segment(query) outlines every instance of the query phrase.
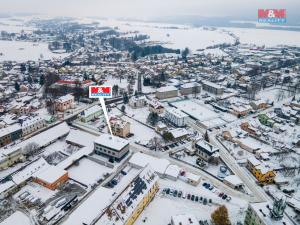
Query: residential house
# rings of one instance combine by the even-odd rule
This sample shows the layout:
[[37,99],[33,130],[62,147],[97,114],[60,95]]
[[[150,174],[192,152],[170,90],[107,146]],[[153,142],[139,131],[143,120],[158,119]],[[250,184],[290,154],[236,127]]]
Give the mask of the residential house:
[[55,108],[57,111],[64,112],[65,110],[74,108],[74,96],[69,94],[66,95],[61,97],[56,100],[55,101]]
[[165,109],[163,105],[159,102],[155,100],[152,100],[148,102],[149,111],[154,113],[161,114],[163,113]]
[[199,140],[193,143],[193,149],[195,150],[195,154],[197,155],[204,160],[208,162],[212,162],[217,163],[219,162],[219,149],[208,142],[204,140]]
[[251,107],[255,110],[259,110],[268,108],[268,103],[262,100],[254,100],[256,101],[251,101],[250,103]]
[[185,128],[175,128],[177,129],[172,129],[168,131],[172,136],[172,141],[175,141],[176,142],[187,138],[189,133],[188,132]]
[[130,134],[130,123],[121,119],[122,118],[112,117],[110,119],[110,123],[113,135],[118,136],[124,138],[128,137]]
[[20,125],[21,124],[14,124],[0,129],[0,147],[2,147],[20,138],[21,138],[22,134],[22,129]]
[[166,109],[165,118],[173,124],[178,127],[182,127],[186,125],[188,117],[189,116],[180,110],[172,107],[170,107]]
[[16,163],[21,162],[25,160],[25,158],[23,154],[22,149],[19,147],[13,147],[11,148],[3,149],[0,154],[0,170],[2,170],[6,169],[11,166],[15,164]]
[[22,128],[22,136],[25,136],[34,132],[46,126],[46,120],[38,116],[37,117],[27,118],[23,120],[20,121]]
[[240,126],[241,128],[241,129],[254,136],[260,136],[261,134],[257,129],[253,127],[247,122],[243,122],[243,124],[242,122]]
[[274,183],[274,179],[276,175],[274,170],[261,163],[261,162],[254,157],[251,157],[247,159],[247,167],[249,171],[253,174],[260,184],[270,184]]
[[131,97],[129,101],[129,105],[133,108],[142,108],[146,106],[147,104],[147,100],[145,96],[135,96]]

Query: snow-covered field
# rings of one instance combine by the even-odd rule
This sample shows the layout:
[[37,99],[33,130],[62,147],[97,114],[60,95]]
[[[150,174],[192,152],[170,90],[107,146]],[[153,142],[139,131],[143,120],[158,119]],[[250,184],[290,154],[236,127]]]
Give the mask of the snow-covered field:
[[51,52],[48,48],[48,44],[46,43],[38,43],[19,41],[7,41],[1,40],[0,43],[0,61],[10,60],[19,62],[24,61],[31,60],[36,61],[40,59],[44,59],[61,58],[65,57],[69,54],[56,54]]
[[[183,49],[187,47],[194,51],[205,48],[209,46],[224,43],[233,43],[234,39],[230,36],[226,34],[220,29],[207,29],[202,27],[198,28],[189,26],[169,24],[159,23],[132,22],[112,20],[103,20],[99,22],[103,26],[108,26],[115,27],[117,26],[119,30],[125,32],[132,31],[137,31],[141,34],[145,34],[150,36],[150,41],[164,43],[165,48],[166,47],[178,49]],[[136,32],[131,34],[127,34],[127,36],[135,36]]]
[[223,28],[230,31],[240,38],[240,42],[242,43],[259,45],[260,46],[264,45],[269,47],[279,45],[291,45],[300,46],[300,32],[292,31],[278,30],[260,29],[238,28]]

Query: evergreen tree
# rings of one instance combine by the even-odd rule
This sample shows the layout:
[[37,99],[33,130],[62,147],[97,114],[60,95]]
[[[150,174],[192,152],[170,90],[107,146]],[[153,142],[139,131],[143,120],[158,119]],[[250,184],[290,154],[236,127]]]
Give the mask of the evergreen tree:
[[122,104],[121,110],[124,114],[126,108],[124,104],[123,106]]
[[164,140],[169,141],[173,140],[173,136],[170,132],[166,131],[163,133],[163,136]]
[[159,120],[159,117],[157,113],[153,112],[152,112],[148,115],[147,122],[149,123],[153,126],[155,126]]
[[45,78],[43,74],[40,76],[39,84],[42,85],[40,86],[44,85],[45,81]]
[[20,86],[18,82],[15,82],[15,90],[19,92],[20,90]]
[[127,93],[126,91],[123,95],[123,103],[126,104],[129,102],[129,98]]
[[217,225],[231,225],[231,223],[229,219],[228,211],[226,207],[226,206],[223,205],[219,207],[211,214],[211,218],[214,224]]
[[209,140],[208,131],[206,130],[204,137],[205,141],[210,142]]

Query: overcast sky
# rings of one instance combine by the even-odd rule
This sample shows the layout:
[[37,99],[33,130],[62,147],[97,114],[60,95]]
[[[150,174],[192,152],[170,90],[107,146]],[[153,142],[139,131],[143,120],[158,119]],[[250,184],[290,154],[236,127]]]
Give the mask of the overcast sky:
[[122,17],[144,19],[151,19],[166,16],[194,15],[205,16],[232,16],[236,17],[246,15],[248,16],[253,14],[256,15],[258,8],[283,8],[287,9],[288,15],[295,15],[299,14],[300,8],[300,0],[0,0],[0,13],[36,13],[53,15],[58,16],[88,16],[111,17]]

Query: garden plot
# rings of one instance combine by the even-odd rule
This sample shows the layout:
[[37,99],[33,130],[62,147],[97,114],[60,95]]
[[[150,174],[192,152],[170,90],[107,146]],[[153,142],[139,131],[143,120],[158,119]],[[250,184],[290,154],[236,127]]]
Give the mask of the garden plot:
[[96,183],[103,178],[105,174],[112,172],[112,169],[99,164],[87,158],[82,158],[79,162],[68,169],[69,177],[74,180],[87,186],[91,186]]

